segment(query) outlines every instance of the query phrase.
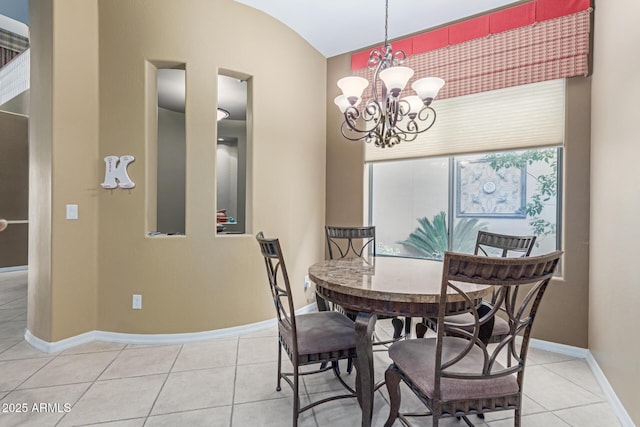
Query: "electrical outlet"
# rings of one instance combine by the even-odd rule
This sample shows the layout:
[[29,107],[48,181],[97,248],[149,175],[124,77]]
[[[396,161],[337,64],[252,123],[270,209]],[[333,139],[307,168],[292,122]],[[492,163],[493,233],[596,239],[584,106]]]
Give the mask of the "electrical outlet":
[[132,298],[132,309],[134,309],[138,310],[142,309],[142,296],[138,294],[134,294]]
[[306,275],[304,278],[304,288],[305,290],[310,289],[311,285],[311,284],[309,276]]

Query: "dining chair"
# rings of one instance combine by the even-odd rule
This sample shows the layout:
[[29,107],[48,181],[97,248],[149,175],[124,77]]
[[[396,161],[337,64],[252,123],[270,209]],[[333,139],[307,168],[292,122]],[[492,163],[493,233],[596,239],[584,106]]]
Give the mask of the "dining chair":
[[[390,401],[390,413],[384,427],[390,427],[399,417],[405,425],[410,425],[407,417],[432,416],[432,426],[437,427],[442,417],[461,417],[467,425],[473,426],[467,415],[509,410],[514,410],[514,427],[520,427],[524,373],[531,331],[540,303],[563,252],[557,251],[541,256],[518,258],[489,257],[445,252],[437,320],[436,337],[399,341],[390,346],[389,353],[392,363],[384,374]],[[498,308],[505,309],[510,332],[498,343],[491,346],[479,338],[480,329],[484,322],[493,317]],[[472,289],[479,284],[493,286],[496,290],[495,304],[487,314],[478,313],[478,303],[465,293],[465,289]],[[427,413],[400,413],[401,400],[400,387],[401,380],[428,407]],[[470,312],[474,321],[464,325],[448,322],[447,309],[454,303],[458,309]],[[514,359],[514,365],[506,368],[499,361],[507,351]]]
[[[351,227],[325,226],[329,257],[331,259],[366,258],[376,255],[376,231],[375,226]],[[404,321],[396,317],[392,317],[391,321],[394,331],[392,340],[376,340],[373,344],[389,344],[403,337],[403,325],[404,327],[405,335],[409,335],[411,330],[411,318],[407,317]],[[317,294],[316,296],[319,310],[327,310],[333,308]],[[358,313],[347,313],[351,318],[355,318]],[[387,319],[389,317],[379,316],[378,319]]]
[[[478,232],[474,249],[474,255],[480,255],[502,257],[524,257],[529,256],[536,242],[536,235],[526,235],[520,236],[494,233],[481,230]],[[498,316],[485,324],[481,332],[481,338],[490,343],[499,342],[508,331],[508,324],[502,317]],[[435,330],[435,325],[432,320],[426,318],[416,325],[416,336],[420,338],[424,337],[428,328]],[[470,313],[460,314],[461,315],[450,316],[448,320],[452,322],[457,322],[462,324],[467,323],[472,319]],[[483,301],[479,309],[481,313],[485,313],[489,311],[494,301],[494,297],[492,296],[491,302]]]
[[536,235],[511,235],[494,233],[486,231],[478,231],[474,252],[475,255],[482,254],[486,256],[498,256],[502,257],[523,256],[529,256],[536,242]]
[[[339,360],[356,358],[356,342],[354,322],[343,314],[336,311],[316,312],[296,315],[294,307],[289,279],[279,239],[275,238],[265,238],[262,231],[256,235],[265,264],[269,284],[276,311],[278,326],[278,346],[277,391],[281,391],[281,380],[285,380],[293,390],[293,426],[297,427],[299,414],[322,403],[338,399],[356,397],[356,391],[343,381],[337,368]],[[332,370],[341,385],[346,389],[347,393],[337,394],[312,402],[301,408],[299,394],[300,376],[320,373]],[[282,354],[283,348],[293,365],[292,372],[282,372]],[[301,372],[301,366],[322,364],[319,369]]]

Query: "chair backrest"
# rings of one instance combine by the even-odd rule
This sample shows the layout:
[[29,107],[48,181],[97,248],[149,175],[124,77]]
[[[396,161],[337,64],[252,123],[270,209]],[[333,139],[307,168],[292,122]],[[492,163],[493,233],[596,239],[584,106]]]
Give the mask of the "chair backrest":
[[[518,383],[522,386],[522,378],[532,326],[542,297],[562,255],[562,251],[556,251],[542,256],[511,258],[489,257],[446,252],[444,257],[440,301],[456,301],[473,315],[474,321],[468,324],[450,322],[446,320],[447,304],[440,304],[437,321],[436,388],[437,394],[441,378],[458,378],[476,380],[484,380],[517,373]],[[479,336],[480,326],[489,320],[499,308],[505,311],[510,331],[495,347],[483,343]],[[477,302],[465,292],[478,284],[492,285],[496,291],[496,303],[489,312],[482,316],[478,313]],[[516,363],[506,368],[495,363],[498,356],[507,356],[508,351]],[[448,348],[443,354],[443,340],[452,340],[458,344]],[[474,363],[471,370],[469,363],[470,351],[474,354]]]
[[478,231],[474,254],[477,255],[509,257],[507,256],[529,256],[535,244],[536,236],[532,235],[519,236],[493,233],[485,231]]
[[[289,279],[279,239],[275,238],[265,238],[261,230],[256,236],[264,260],[270,288],[277,315],[279,328],[284,328],[291,331],[293,337],[297,336],[295,317],[295,312]],[[293,339],[293,345],[297,346],[297,340]],[[291,350],[297,354],[297,347]]]
[[375,226],[355,227],[345,227],[327,226],[325,227],[330,260],[331,259],[356,258],[361,258],[369,254],[375,256]]

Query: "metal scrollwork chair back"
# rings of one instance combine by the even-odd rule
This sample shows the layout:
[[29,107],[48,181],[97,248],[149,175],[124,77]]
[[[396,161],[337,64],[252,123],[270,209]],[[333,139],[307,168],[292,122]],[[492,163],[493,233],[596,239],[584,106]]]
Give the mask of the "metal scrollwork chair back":
[[[384,427],[390,427],[398,417],[409,426],[408,417],[432,415],[433,426],[438,427],[440,418],[461,416],[469,426],[473,426],[466,416],[472,414],[481,415],[488,412],[515,410],[514,427],[520,426],[524,372],[531,330],[540,303],[563,252],[557,251],[543,256],[515,258],[500,258],[445,252],[436,338],[398,341],[389,348],[389,356],[393,362],[386,371],[385,378],[390,397],[390,415]],[[499,307],[506,311],[510,331],[499,343],[489,345],[480,338],[480,330],[483,322],[495,315]],[[464,290],[478,284],[491,285],[496,289],[496,303],[489,313],[479,313],[477,303]],[[400,414],[400,381],[405,382],[416,396],[429,408],[426,413]],[[453,301],[471,314],[471,322],[463,324],[449,322],[446,309]],[[516,363],[505,368],[500,361],[508,352]]]
[[[278,346],[277,391],[281,391],[281,380],[283,379],[293,388],[293,427],[297,426],[299,414],[324,402],[344,398],[356,397],[355,390],[345,383],[340,374],[337,361],[342,360],[349,360],[356,357],[355,329],[354,322],[342,313],[331,311],[311,313],[296,315],[292,296],[290,283],[279,239],[275,238],[265,238],[263,233],[259,232],[256,236],[265,264],[271,294],[276,311],[278,324]],[[299,393],[301,375],[310,375],[326,371],[332,369],[340,384],[347,390],[347,394],[337,394],[312,402],[301,408]],[[282,372],[282,350],[286,352],[293,366],[292,372]],[[319,369],[301,372],[299,367],[314,364],[321,364]]]
[[529,256],[536,242],[536,235],[530,235],[522,236],[501,234],[484,231],[478,231],[474,254],[479,255],[504,257],[517,256]]
[[[325,228],[329,254],[330,259],[340,259],[352,257],[362,258],[369,254],[375,256],[375,226],[353,227],[346,227],[326,226]],[[354,244],[356,241],[360,242]]]
[[[325,228],[328,248],[329,258],[334,259],[359,258],[367,259],[368,257],[376,255],[376,230],[375,226],[350,227],[326,226]],[[411,318],[407,317],[404,321],[396,317],[392,317],[392,325],[394,330],[393,339],[389,340],[383,340],[376,338],[373,344],[379,344],[386,345],[394,341],[403,337],[403,325],[406,337],[411,332]],[[319,297],[318,299],[318,306],[320,310],[329,309],[329,305]],[[355,318],[356,313],[347,313],[350,317]],[[384,319],[389,317],[379,316],[378,319]]]
[[[501,234],[484,231],[478,231],[474,252],[475,255],[481,255],[493,257],[525,257],[529,256],[536,242],[536,236],[532,235],[526,235],[522,236]],[[496,317],[488,322],[484,327],[482,333],[482,339],[488,342],[499,342],[504,335],[508,333],[508,324],[500,317]],[[430,319],[423,319],[423,323],[416,325],[416,333],[419,338],[425,335],[427,327],[431,329],[435,330],[435,323]],[[450,322],[467,323],[470,319],[469,313],[449,317]],[[491,297],[491,302],[483,301],[480,309],[486,311],[490,310],[495,301],[495,294]]]

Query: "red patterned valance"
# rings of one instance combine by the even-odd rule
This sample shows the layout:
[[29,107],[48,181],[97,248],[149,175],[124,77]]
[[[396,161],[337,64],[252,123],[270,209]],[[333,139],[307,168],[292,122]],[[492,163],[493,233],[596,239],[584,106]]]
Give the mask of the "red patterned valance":
[[[408,57],[404,64],[415,71],[414,79],[429,76],[439,76],[447,82],[437,97],[440,99],[548,80],[589,74],[589,52],[591,23],[590,0],[537,0],[398,41],[392,43],[394,50],[403,49]],[[369,50],[352,55],[352,69],[356,75],[371,79],[374,72],[366,68]],[[371,96],[370,91],[362,96],[366,98]]]

